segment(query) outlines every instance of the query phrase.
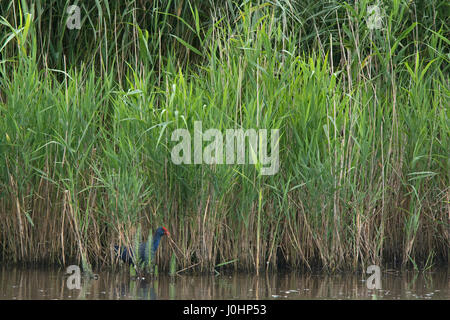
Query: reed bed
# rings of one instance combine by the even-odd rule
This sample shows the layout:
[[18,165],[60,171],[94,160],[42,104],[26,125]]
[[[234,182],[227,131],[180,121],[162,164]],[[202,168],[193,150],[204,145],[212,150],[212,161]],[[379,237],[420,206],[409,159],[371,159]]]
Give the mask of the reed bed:
[[[380,29],[367,28],[368,0],[349,3],[338,1],[245,1],[239,4],[228,1],[102,1],[86,2],[40,1],[16,1],[0,3],[0,259],[5,262],[20,262],[70,264],[82,262],[100,267],[117,265],[111,244],[133,244],[138,234],[144,240],[161,224],[169,228],[173,241],[162,241],[157,260],[161,270],[175,263],[181,269],[213,272],[216,265],[247,271],[287,268],[336,270],[364,268],[371,264],[426,268],[438,263],[448,264],[450,241],[448,23],[444,23],[450,6],[442,1],[381,1],[383,23]],[[260,167],[249,164],[173,164],[171,133],[178,128],[187,128],[193,137],[194,121],[201,121],[204,129],[280,129],[279,170],[275,175],[262,175]],[[67,6],[78,3],[82,9],[82,28],[70,30],[65,27]]]

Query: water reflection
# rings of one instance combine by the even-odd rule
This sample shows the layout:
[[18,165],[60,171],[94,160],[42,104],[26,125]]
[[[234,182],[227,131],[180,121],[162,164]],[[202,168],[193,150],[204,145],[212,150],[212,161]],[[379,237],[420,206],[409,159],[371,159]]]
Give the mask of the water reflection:
[[81,289],[67,289],[67,275],[64,270],[10,268],[3,267],[0,271],[0,299],[147,299],[151,300],[160,299],[322,299],[450,299],[449,276],[447,269],[435,272],[423,273],[405,272],[396,274],[382,273],[382,288],[377,290],[367,289],[365,280],[368,276],[364,274],[339,274],[335,275],[290,273],[286,274],[268,274],[257,277],[252,275],[244,274],[213,276],[196,276],[188,275],[172,278],[161,274],[157,279],[137,279],[131,280],[127,272],[100,272],[98,280],[82,278]]

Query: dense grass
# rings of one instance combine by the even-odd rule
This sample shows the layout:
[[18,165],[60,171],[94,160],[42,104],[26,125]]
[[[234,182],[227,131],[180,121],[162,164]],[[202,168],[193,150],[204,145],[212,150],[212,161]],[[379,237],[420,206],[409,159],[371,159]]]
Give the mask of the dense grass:
[[[173,252],[180,270],[194,265],[197,270],[208,271],[219,264],[253,271],[284,266],[297,268],[356,269],[372,264],[391,264],[427,268],[435,262],[448,263],[450,240],[448,22],[448,5],[441,1],[384,1],[383,29],[369,30],[366,23],[368,0],[349,4],[339,1],[246,1],[238,6],[230,1],[127,1],[119,2],[95,1],[82,5],[83,25],[80,30],[65,29],[66,8],[73,3],[58,1],[37,2],[17,1],[0,4],[1,26],[0,38],[0,256],[3,261],[65,263],[84,260],[97,265],[115,264],[111,243],[134,243],[137,233],[147,240],[148,232],[163,224],[171,231],[173,241],[163,240],[158,265],[167,269]],[[171,133],[177,128],[188,128],[192,134],[194,121],[202,120],[203,128],[229,129],[233,128],[280,129],[280,171],[272,176],[262,176],[257,165],[176,165],[171,162]]]

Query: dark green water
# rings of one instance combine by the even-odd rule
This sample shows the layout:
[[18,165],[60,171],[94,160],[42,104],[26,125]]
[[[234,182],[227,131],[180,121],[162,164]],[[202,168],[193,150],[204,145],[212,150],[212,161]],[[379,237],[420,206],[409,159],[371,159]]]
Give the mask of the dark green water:
[[8,268],[3,266],[0,270],[0,299],[163,299],[334,299],[450,299],[449,271],[445,269],[433,272],[417,273],[413,272],[391,273],[381,272],[381,289],[367,289],[368,274],[344,274],[330,275],[305,273],[272,274],[257,276],[245,274],[210,276],[200,276],[184,275],[173,278],[163,275],[154,280],[131,280],[127,272],[99,272],[97,280],[81,279],[81,289],[69,289],[67,284],[69,275],[66,270],[50,269]]

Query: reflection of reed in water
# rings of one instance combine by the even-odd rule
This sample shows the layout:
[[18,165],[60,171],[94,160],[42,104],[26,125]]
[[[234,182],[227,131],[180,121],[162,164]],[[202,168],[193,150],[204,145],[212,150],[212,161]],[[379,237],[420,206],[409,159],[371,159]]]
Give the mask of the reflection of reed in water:
[[7,268],[3,267],[0,271],[0,299],[150,299],[192,299],[196,300],[207,299],[319,299],[371,299],[375,294],[378,299],[430,299],[434,298],[445,299],[450,299],[448,271],[444,270],[438,272],[422,273],[406,272],[395,274],[381,272],[382,290],[368,290],[366,284],[367,274],[339,274],[335,275],[317,274],[300,274],[296,273],[282,274],[262,274],[258,276],[244,274],[213,276],[193,276],[187,275],[172,277],[161,275],[156,279],[131,280],[127,272],[101,272],[97,280],[82,279],[81,290],[68,289],[66,283],[68,275],[63,270],[45,269]]

